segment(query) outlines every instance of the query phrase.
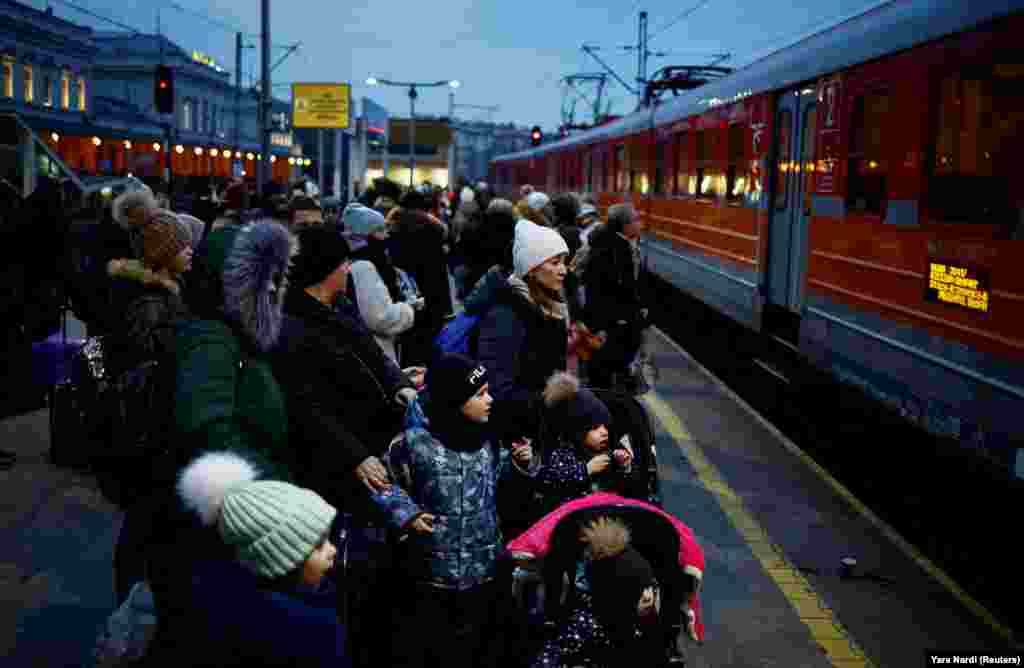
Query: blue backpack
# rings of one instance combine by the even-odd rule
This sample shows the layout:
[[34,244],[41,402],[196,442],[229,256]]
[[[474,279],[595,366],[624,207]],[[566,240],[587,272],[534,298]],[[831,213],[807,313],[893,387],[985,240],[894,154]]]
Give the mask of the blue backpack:
[[481,315],[473,315],[462,312],[445,325],[434,341],[435,353],[439,355],[445,353],[460,353],[471,357],[475,356],[475,343],[472,339],[481,318]]

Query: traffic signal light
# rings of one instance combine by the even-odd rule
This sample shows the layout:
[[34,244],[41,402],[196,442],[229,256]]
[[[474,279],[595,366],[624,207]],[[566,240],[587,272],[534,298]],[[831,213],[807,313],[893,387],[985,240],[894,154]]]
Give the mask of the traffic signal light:
[[540,126],[534,126],[531,131],[531,144],[534,146],[538,146],[541,144],[543,136]]
[[154,97],[156,110],[160,113],[166,114],[170,114],[174,113],[174,89],[172,72],[171,68],[165,65],[159,65],[156,70],[155,87]]

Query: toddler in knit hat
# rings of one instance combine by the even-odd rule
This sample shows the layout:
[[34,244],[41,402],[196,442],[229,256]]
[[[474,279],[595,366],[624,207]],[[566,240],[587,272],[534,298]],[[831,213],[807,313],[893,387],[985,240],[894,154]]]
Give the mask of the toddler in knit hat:
[[285,482],[257,479],[257,471],[251,463],[236,454],[227,451],[205,453],[183,470],[178,483],[178,492],[187,507],[196,512],[206,526],[215,526],[225,543],[234,549],[237,561],[259,577],[316,587],[334,564],[336,549],[327,537],[337,510],[314,492]]
[[555,372],[548,381],[543,392],[544,401],[557,443],[549,450],[538,473],[537,482],[543,497],[544,512],[549,511],[564,503],[598,491],[620,492],[631,472],[634,455],[628,436],[623,436],[617,444],[611,440],[612,416],[607,407],[593,392],[581,386],[577,378],[567,372]]

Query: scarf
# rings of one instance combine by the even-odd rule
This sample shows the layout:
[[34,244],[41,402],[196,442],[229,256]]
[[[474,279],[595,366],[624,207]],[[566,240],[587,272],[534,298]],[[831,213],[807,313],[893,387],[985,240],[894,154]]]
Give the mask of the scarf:
[[438,405],[428,399],[425,408],[426,415],[429,421],[429,430],[441,443],[445,448],[458,452],[474,452],[483,447],[490,437],[489,424],[472,422],[464,417],[458,407],[442,406]]

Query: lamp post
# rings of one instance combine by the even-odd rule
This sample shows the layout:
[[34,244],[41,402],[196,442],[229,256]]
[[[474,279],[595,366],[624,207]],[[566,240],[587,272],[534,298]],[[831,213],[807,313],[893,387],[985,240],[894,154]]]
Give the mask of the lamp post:
[[415,102],[418,96],[417,87],[434,87],[449,86],[454,89],[459,87],[460,82],[456,80],[445,80],[433,82],[397,82],[371,77],[365,81],[369,86],[383,85],[407,88],[410,101],[409,150],[410,176],[410,188],[414,188],[415,148]]

